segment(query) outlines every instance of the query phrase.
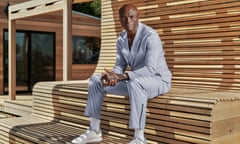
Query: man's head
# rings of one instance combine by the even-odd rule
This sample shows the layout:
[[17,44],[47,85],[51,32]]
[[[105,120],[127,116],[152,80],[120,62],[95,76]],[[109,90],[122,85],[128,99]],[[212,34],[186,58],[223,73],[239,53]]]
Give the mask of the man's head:
[[130,4],[126,4],[122,6],[119,10],[119,15],[120,21],[122,26],[127,32],[136,33],[138,25],[138,11],[136,7],[134,5]]

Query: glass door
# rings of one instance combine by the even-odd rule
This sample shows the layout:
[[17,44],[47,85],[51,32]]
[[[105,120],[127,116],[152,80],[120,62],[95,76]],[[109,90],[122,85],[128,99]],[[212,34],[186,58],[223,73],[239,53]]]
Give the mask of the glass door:
[[32,89],[32,87],[36,82],[43,81],[51,81],[55,80],[55,55],[55,48],[54,43],[55,39],[53,34],[41,33],[31,33],[31,43],[30,62],[31,60],[30,69],[30,89]]
[[[16,88],[18,92],[23,91],[31,91],[35,83],[41,81],[51,81],[55,80],[55,33],[45,33],[25,31],[16,32]],[[8,33],[6,30],[4,33],[4,93],[8,92]]]

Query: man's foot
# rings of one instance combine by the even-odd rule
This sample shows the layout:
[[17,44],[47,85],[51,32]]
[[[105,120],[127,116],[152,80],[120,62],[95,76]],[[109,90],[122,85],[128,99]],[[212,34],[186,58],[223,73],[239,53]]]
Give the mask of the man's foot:
[[134,138],[129,144],[147,144],[146,138],[144,141],[138,138]]
[[88,131],[76,138],[72,140],[72,143],[75,144],[85,144],[89,143],[98,142],[102,141],[102,135],[101,131],[97,132],[93,130],[88,130]]

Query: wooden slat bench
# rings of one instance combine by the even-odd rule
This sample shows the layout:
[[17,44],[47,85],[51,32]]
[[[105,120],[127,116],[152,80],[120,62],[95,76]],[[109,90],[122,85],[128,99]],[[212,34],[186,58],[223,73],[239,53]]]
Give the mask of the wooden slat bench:
[[[167,94],[149,101],[147,118],[146,135],[150,143],[188,144],[192,143],[209,144],[207,143],[217,144],[226,143],[233,138],[239,143],[240,138],[240,126],[238,123],[240,119],[239,111],[238,111],[240,100],[239,94],[231,92],[222,91],[185,89],[178,87],[173,87],[171,91]],[[31,116],[1,120],[1,135],[8,141],[23,143],[70,143],[71,139],[81,133],[88,128],[89,123],[88,119],[82,115],[85,107],[87,90],[86,84],[76,82],[69,83],[57,82],[40,83],[35,86],[33,94],[34,98],[34,110]],[[104,100],[102,116],[102,128],[104,132],[104,141],[101,143],[126,143],[131,138],[132,132],[128,130],[128,120],[129,110],[128,101],[124,96],[107,95]]]
[[[239,12],[240,2],[233,0],[209,0],[189,1],[157,0],[153,1],[137,0],[131,0],[138,6],[140,13],[140,20],[153,27],[160,33],[169,66],[173,74],[173,85],[169,93],[160,96],[149,101],[147,112],[147,121],[145,134],[150,144],[239,144],[240,138],[240,96],[239,92],[240,88],[240,69],[239,56],[240,52],[239,43],[239,32],[240,28],[239,21]],[[89,119],[83,115],[87,97],[87,81],[70,81],[68,82],[41,82],[35,85],[33,92],[33,113],[28,116],[17,118],[13,118],[0,120],[0,143],[53,143],[57,144],[66,143],[70,143],[71,139],[77,136],[89,127]],[[106,95],[104,99],[101,124],[104,134],[104,140],[102,144],[115,144],[127,143],[131,138],[134,131],[128,130],[129,103],[126,97],[115,95]],[[114,65],[115,57],[115,45],[116,37],[120,30],[120,24],[117,19],[118,15],[116,10],[127,1],[118,1],[102,0],[102,38],[101,51],[97,67],[94,73],[99,73],[103,72],[103,68],[110,68]]]

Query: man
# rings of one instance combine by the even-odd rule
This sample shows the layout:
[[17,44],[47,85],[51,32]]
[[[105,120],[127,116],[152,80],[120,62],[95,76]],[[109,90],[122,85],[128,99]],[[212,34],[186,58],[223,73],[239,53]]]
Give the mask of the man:
[[[117,52],[115,65],[111,71],[107,70],[101,75],[92,76],[89,81],[89,87],[88,100],[85,112],[85,115],[90,117],[90,130],[73,140],[72,142],[76,144],[83,144],[91,142],[99,142],[102,140],[102,136],[100,128],[100,115],[104,94],[107,93],[129,96],[130,106],[130,113],[129,128],[134,129],[134,135],[133,140],[128,144],[147,144],[146,140],[144,136],[144,130],[146,118],[147,100],[168,92],[171,86],[171,73],[169,70],[165,59],[161,41],[157,32],[156,32],[151,28],[138,21],[138,10],[134,5],[126,4],[119,9],[119,16],[121,24],[124,30],[120,34],[117,40]],[[124,70],[129,66],[131,70],[127,74]]]

